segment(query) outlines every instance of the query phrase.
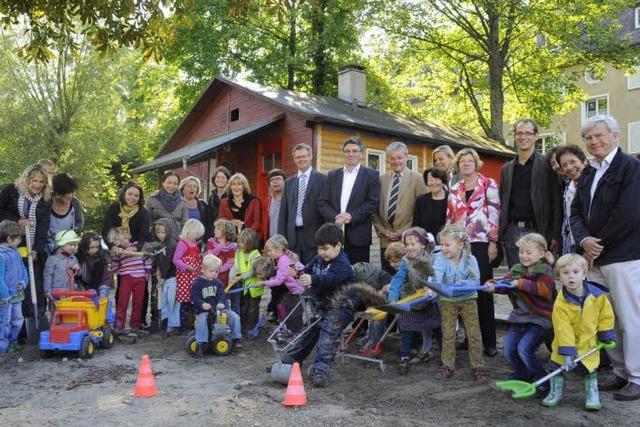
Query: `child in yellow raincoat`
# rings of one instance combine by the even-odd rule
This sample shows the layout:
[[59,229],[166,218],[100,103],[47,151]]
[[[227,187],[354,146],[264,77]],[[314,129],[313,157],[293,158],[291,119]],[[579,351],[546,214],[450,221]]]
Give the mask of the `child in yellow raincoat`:
[[[553,342],[550,366],[554,370],[561,366],[567,371],[576,368],[585,378],[585,409],[598,411],[601,407],[597,383],[597,369],[600,359],[597,351],[576,364],[575,359],[595,347],[598,341],[608,342],[616,339],[614,327],[614,312],[604,290],[592,283],[586,281],[588,266],[587,262],[581,255],[567,254],[558,259],[555,267],[563,288],[553,305],[552,320],[555,337]],[[542,401],[543,406],[552,407],[558,405],[561,399],[564,382],[564,375],[557,375],[550,380],[550,392]]]

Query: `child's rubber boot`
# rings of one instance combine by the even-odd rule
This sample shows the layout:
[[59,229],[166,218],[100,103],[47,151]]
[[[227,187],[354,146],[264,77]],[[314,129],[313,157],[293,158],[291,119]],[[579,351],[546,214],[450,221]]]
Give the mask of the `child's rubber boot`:
[[550,390],[548,395],[541,402],[543,406],[548,407],[554,407],[558,405],[562,397],[564,382],[564,377],[561,375],[556,375],[550,379]]
[[399,365],[398,366],[398,372],[400,375],[404,375],[408,374],[410,365],[410,358],[408,357],[402,357]]
[[196,351],[194,354],[194,358],[199,361],[203,361],[204,359],[204,344],[202,343],[197,343]]
[[597,372],[595,371],[585,376],[585,409],[589,411],[596,411],[601,410],[602,406],[600,402],[599,395],[597,380]]

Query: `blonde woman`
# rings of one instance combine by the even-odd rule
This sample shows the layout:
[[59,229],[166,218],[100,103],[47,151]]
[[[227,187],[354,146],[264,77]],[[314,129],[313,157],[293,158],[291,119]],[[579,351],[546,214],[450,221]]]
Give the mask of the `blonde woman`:
[[261,204],[258,198],[251,194],[250,186],[246,177],[241,173],[236,173],[229,179],[228,188],[228,197],[220,201],[220,206],[218,218],[222,218],[232,221],[238,229],[249,228],[261,235],[261,219],[262,211]]
[[179,188],[183,198],[183,200],[187,207],[189,219],[197,219],[205,226],[205,232],[203,237],[203,241],[207,241],[213,234],[213,223],[215,218],[212,208],[203,200],[199,198],[202,194],[202,187],[201,180],[195,176],[187,176],[180,181]]

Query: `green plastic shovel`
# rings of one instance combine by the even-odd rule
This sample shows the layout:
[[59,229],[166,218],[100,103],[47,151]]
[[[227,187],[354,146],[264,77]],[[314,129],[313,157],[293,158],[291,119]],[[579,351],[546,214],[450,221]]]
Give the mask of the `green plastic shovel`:
[[[537,381],[532,383],[516,380],[511,380],[499,381],[495,383],[500,389],[507,391],[511,391],[513,399],[524,399],[533,396],[536,391],[536,387],[553,377],[561,373],[564,369],[560,367]],[[608,350],[614,348],[616,344],[615,340],[606,343],[602,342],[598,342],[596,346],[592,349],[576,359],[576,363],[596,352],[604,348]]]

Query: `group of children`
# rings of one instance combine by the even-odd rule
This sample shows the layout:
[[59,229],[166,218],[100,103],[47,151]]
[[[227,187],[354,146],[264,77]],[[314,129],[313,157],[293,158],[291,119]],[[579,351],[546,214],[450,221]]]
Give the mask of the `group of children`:
[[[360,271],[370,272],[371,266],[352,266],[343,248],[345,235],[336,224],[324,224],[316,234],[318,255],[304,267],[281,234],[273,236],[264,244],[264,257],[259,250],[259,238],[252,229],[244,229],[237,233],[234,224],[224,219],[215,222],[213,235],[203,247],[200,242],[205,230],[201,222],[190,218],[178,235],[170,221],[160,220],[153,225],[153,235],[162,249],[152,259],[138,250],[126,228],[120,227],[109,232],[108,240],[113,246],[110,264],[97,234],[88,232],[81,239],[72,231],[61,232],[56,236],[57,252],[48,258],[45,267],[44,288],[50,299],[54,289],[73,287],[77,278],[84,289],[94,289],[101,295],[109,295],[113,273],[119,277],[115,329],[123,329],[131,298],[130,328],[140,328],[144,294],[150,274],[154,273],[160,283],[162,328],[166,334],[179,328],[191,328],[190,314],[196,317],[197,358],[202,358],[204,345],[208,342],[207,316],[214,311],[224,311],[229,319],[234,347],[240,348],[242,336],[256,337],[248,333],[260,322],[260,302],[266,288],[282,286],[287,290],[275,304],[278,319],[282,321],[289,315],[304,293],[312,298],[317,321],[307,327],[289,352],[281,358],[283,363],[302,362],[317,345],[315,361],[311,368],[314,386],[325,386],[339,336],[365,302],[375,301],[376,297],[363,296],[360,288],[349,288]],[[597,385],[598,352],[576,363],[576,358],[594,347],[598,341],[615,341],[614,315],[604,288],[586,281],[587,261],[575,253],[562,256],[555,264],[555,272],[563,288],[558,294],[555,287],[553,257],[548,251],[545,239],[537,234],[527,234],[518,241],[519,261],[503,279],[510,286],[499,286],[493,279],[485,284],[483,291],[507,293],[513,308],[508,320],[510,327],[504,341],[504,355],[513,371],[511,379],[536,382],[548,372],[535,354],[539,346],[553,335],[550,368],[578,369],[585,377],[586,409],[600,409]],[[398,314],[398,326],[401,332],[400,373],[407,374],[410,364],[431,361],[433,338],[441,342],[441,364],[435,378],[446,379],[455,374],[455,335],[461,317],[467,335],[470,364],[475,380],[485,380],[489,376],[484,366],[475,290],[458,293],[443,293],[444,288],[481,286],[478,264],[471,252],[469,238],[464,228],[447,224],[438,235],[439,251],[434,251],[434,238],[418,226],[405,231],[401,242],[388,247],[385,256],[396,271],[386,287],[378,278],[373,281],[374,291],[392,303],[421,290],[432,297],[409,312]],[[17,248],[23,238],[16,222],[3,221],[0,225],[0,351],[18,351],[17,335],[23,321],[20,308],[28,283],[27,273]],[[556,406],[561,399],[564,380],[561,374],[538,386],[545,406]],[[291,316],[280,332],[292,335],[302,330],[302,316]],[[369,346],[379,338],[381,325],[371,321]],[[418,350],[412,354],[418,340],[422,340]],[[337,305],[337,296],[348,304]]]

